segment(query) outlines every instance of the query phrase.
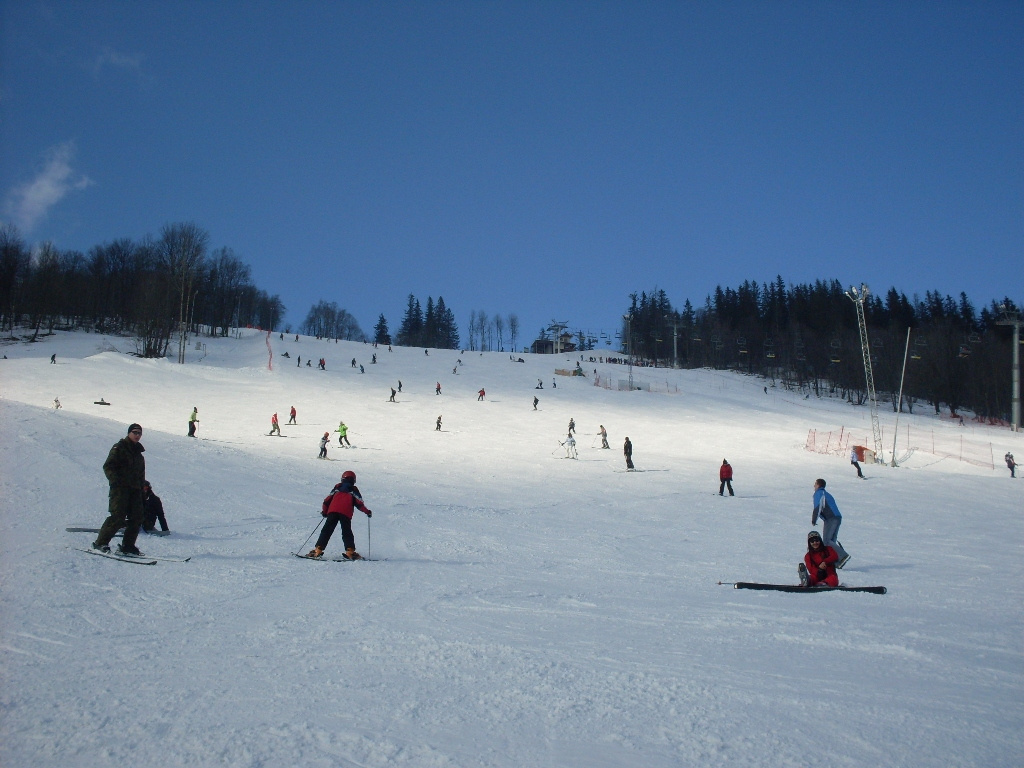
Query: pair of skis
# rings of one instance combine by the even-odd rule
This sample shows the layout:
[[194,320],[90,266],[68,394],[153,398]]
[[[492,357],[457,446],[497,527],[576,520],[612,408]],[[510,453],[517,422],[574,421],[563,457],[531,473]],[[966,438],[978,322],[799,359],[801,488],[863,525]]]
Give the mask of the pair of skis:
[[[184,558],[174,558],[139,555],[131,555],[119,553],[116,549],[108,552],[92,548],[70,547],[75,550],[123,562],[146,565],[155,565],[159,562],[171,562],[182,563],[191,561],[191,556]],[[66,532],[80,532],[99,533],[99,528],[67,527]],[[156,535],[167,535],[171,532],[161,532]]]
[[718,585],[731,585],[736,589],[767,590],[776,591],[805,593],[835,591],[863,592],[877,594],[887,594],[887,589],[883,586],[810,586],[806,587],[799,585],[743,582],[724,582],[718,581]]

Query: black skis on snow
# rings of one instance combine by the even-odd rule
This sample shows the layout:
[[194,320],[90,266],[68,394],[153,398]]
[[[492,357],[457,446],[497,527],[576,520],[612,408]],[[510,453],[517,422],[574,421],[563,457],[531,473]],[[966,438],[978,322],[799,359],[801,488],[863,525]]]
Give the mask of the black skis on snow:
[[318,557],[319,558],[299,553],[291,553],[298,558],[321,562],[357,562],[362,561],[373,562],[377,562],[379,558],[373,558],[361,557],[357,559],[351,559],[343,557],[338,558]]
[[146,565],[157,565],[157,560],[150,558],[120,555],[113,552],[104,552],[100,550],[77,548],[73,547],[72,549],[90,554],[96,555],[110,559],[130,563]]
[[736,589],[768,590],[790,592],[801,592],[805,593],[812,592],[839,591],[864,592],[879,594],[886,594],[887,590],[885,586],[865,586],[861,587],[851,586],[839,586],[835,587],[825,586],[804,587],[799,585],[737,582],[732,584]]
[[[82,532],[99,533],[100,529],[99,528],[77,527],[68,527],[64,530],[68,532]],[[167,536],[172,533],[169,531],[140,531],[140,534],[162,536]],[[114,535],[117,537],[123,536],[123,529]]]

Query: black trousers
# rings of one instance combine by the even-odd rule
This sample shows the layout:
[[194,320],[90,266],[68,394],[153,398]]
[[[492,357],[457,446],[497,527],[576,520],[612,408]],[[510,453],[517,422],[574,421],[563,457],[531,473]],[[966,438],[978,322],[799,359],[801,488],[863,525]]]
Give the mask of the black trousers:
[[331,513],[326,516],[326,519],[316,544],[321,550],[325,550],[336,527],[340,524],[343,541],[346,551],[355,548],[354,540],[354,536],[352,531],[351,518],[339,513]]

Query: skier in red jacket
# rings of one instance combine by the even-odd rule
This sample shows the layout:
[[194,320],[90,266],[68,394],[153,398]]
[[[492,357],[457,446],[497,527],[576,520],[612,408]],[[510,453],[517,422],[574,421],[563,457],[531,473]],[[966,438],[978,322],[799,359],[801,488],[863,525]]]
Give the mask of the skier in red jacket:
[[368,517],[372,517],[372,511],[365,507],[360,491],[355,484],[357,475],[352,471],[346,471],[341,475],[341,480],[324,500],[321,513],[326,519],[314,549],[309,552],[307,557],[317,558],[321,557],[336,527],[341,524],[343,541],[345,548],[344,559],[355,560],[362,559],[360,554],[355,550],[354,539],[351,523],[355,507],[364,512]]
[[723,459],[723,462],[720,468],[720,488],[719,495],[723,497],[725,488],[728,487],[730,496],[734,496],[734,494],[731,481],[733,476],[733,469],[727,460]]
[[836,564],[839,558],[835,550],[830,546],[824,545],[818,530],[812,530],[807,534],[808,550],[803,562],[797,567],[802,586],[817,586],[821,584],[834,587],[839,586]]

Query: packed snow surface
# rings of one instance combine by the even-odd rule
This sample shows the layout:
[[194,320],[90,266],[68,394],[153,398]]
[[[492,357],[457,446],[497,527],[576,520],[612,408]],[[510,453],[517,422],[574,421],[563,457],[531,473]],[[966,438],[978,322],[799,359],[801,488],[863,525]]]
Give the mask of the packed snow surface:
[[[83,333],[5,342],[0,363],[0,532],[4,544],[0,567],[0,766],[493,766],[497,767],[606,766],[1019,766],[1024,764],[1024,670],[1022,620],[1024,478],[1012,480],[1000,457],[1009,449],[1024,457],[1021,435],[969,422],[966,428],[922,405],[900,422],[993,446],[994,470],[914,451],[898,468],[869,464],[861,481],[845,457],[805,451],[808,429],[851,429],[870,438],[869,408],[794,392],[730,372],[634,369],[636,381],[666,393],[593,387],[594,377],[627,380],[626,366],[583,362],[586,378],[556,375],[579,355],[537,356],[381,347],[242,331],[236,338],[190,340],[187,363],[135,358],[132,339]],[[87,555],[92,534],[65,532],[67,526],[98,527],[106,516],[107,484],[100,465],[134,421],[142,423],[148,477],[164,504],[172,535],[138,539],[149,556],[192,558],[145,567]],[[839,537],[853,558],[840,575],[848,585],[886,585],[889,594],[752,592],[719,581],[794,582],[810,525],[812,483],[825,477],[845,517]],[[323,497],[350,468],[374,516],[354,518],[357,547],[374,562],[314,562],[290,555],[311,548]],[[736,497],[718,496],[718,469],[724,457],[734,466]],[[568,419],[576,420],[578,460],[564,458]],[[637,472],[626,473],[621,446],[632,439]],[[337,447],[338,421],[348,424],[353,448]],[[192,407],[199,408],[198,439],[185,436]],[[330,432],[329,462],[316,459],[323,432]],[[596,434],[603,423],[612,447],[602,451]],[[275,411],[284,437],[267,435]],[[882,408],[882,429],[891,429],[895,414]],[[326,554],[342,551],[339,530]],[[326,371],[304,365],[325,357]]]

